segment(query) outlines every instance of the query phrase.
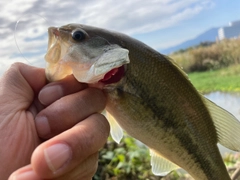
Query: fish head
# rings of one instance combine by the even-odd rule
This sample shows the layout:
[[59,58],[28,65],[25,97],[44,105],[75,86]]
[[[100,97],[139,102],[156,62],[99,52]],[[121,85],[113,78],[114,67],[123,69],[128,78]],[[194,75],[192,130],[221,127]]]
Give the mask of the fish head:
[[100,29],[88,26],[76,24],[70,24],[60,27],[50,27],[48,30],[49,38],[48,45],[48,49],[46,54],[45,59],[47,63],[46,68],[46,76],[49,81],[56,81],[62,79],[68,75],[73,74],[76,79],[80,82],[92,84],[100,82],[111,83],[120,80],[121,76],[112,78],[117,73],[122,75],[124,72],[124,65],[130,62],[128,54],[130,54],[128,50],[113,42],[110,42],[106,36],[107,33]]

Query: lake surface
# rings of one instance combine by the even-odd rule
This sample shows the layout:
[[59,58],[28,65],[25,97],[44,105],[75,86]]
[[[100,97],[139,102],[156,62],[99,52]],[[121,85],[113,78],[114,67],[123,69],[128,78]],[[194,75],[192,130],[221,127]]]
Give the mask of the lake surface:
[[232,113],[233,115],[239,119],[240,119],[240,93],[234,93],[216,92],[211,92],[213,93],[206,94],[205,97],[206,97],[218,105]]
[[[225,109],[231,113],[239,120],[240,120],[240,93],[234,93],[216,92],[211,92],[213,93],[206,94],[205,97],[206,97],[218,105]],[[223,154],[227,152],[234,152],[220,145],[219,144],[221,154]]]

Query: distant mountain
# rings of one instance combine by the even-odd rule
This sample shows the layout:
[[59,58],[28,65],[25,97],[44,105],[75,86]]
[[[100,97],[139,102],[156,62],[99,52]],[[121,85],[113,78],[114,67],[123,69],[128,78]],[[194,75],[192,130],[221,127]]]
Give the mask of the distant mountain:
[[178,45],[162,50],[160,50],[160,53],[165,54],[169,54],[173,52],[177,51],[181,49],[185,49],[191,47],[191,46],[195,46],[201,43],[201,42],[210,41],[216,41],[216,37],[218,36],[218,29],[220,28],[212,28],[196,37],[196,38],[186,41]]

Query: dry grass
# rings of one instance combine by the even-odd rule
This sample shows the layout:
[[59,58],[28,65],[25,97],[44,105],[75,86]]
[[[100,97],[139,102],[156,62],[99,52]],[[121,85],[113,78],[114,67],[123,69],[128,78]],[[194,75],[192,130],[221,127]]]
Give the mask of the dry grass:
[[226,67],[233,64],[240,64],[240,38],[236,38],[238,39],[226,39],[222,41],[208,45],[208,46],[204,45],[200,45],[196,47],[190,48],[186,50],[177,52],[170,55],[170,57],[176,61],[179,65],[183,67],[186,72],[204,71],[208,70],[212,70],[219,69],[223,67]]

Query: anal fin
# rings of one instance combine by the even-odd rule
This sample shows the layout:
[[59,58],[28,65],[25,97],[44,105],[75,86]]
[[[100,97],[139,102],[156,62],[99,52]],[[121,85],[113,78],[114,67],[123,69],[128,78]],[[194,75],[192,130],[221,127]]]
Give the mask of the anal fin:
[[175,164],[166,159],[156,152],[154,150],[150,149],[151,161],[152,171],[154,175],[161,176],[165,176],[172,171],[178,169],[179,167]]

